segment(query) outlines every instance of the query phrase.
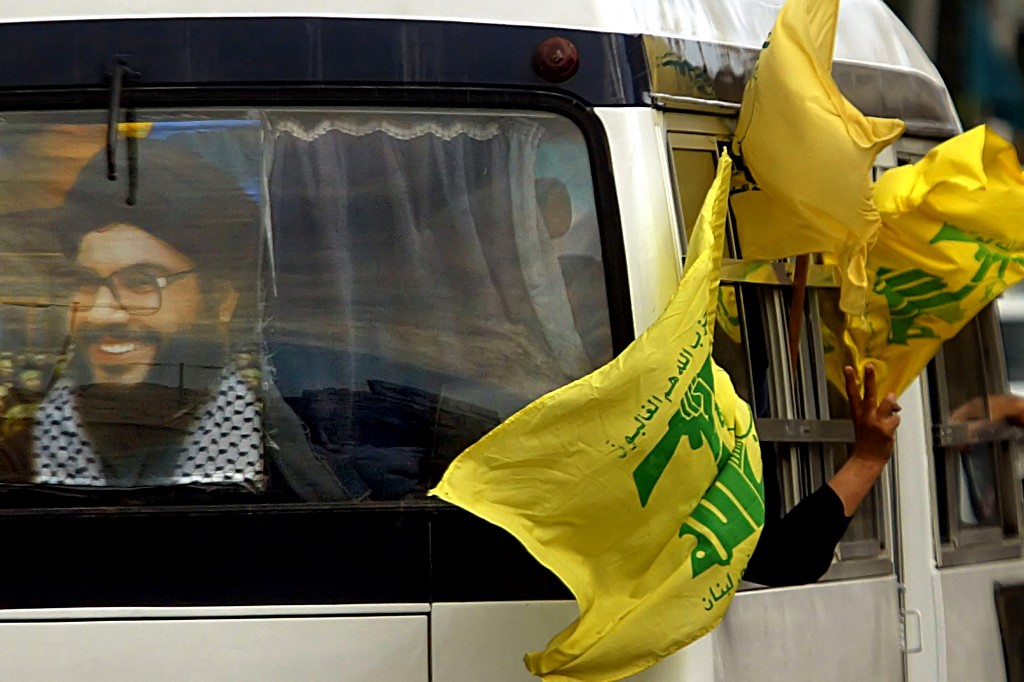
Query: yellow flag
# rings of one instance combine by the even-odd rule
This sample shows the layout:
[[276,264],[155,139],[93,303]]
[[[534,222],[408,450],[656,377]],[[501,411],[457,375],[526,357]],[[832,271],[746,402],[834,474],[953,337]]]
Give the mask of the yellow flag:
[[861,312],[868,284],[865,264],[867,251],[881,226],[879,215],[872,202],[870,170],[879,151],[903,133],[902,121],[865,117],[842,95],[830,74],[837,22],[838,0],[787,0],[778,16],[772,32],[744,93],[734,146],[748,172],[734,179],[733,205],[743,258],[778,259],[807,253],[828,252],[836,255],[843,288],[841,306],[847,312]]
[[764,516],[760,452],[750,408],[737,396],[727,375],[710,359],[731,162],[725,155],[694,230],[680,286],[662,316],[611,364],[530,404],[457,458],[433,493],[511,532],[542,563],[562,579],[577,599],[581,616],[553,639],[545,650],[525,657],[530,671],[548,681],[616,680],[648,667],[711,630],[722,618],[758,539]]
[[867,261],[873,281],[865,314],[848,316],[846,340],[860,368],[869,360],[879,368],[879,391],[901,393],[925,367],[944,340],[951,338],[1003,290],[1024,279],[1024,174],[1013,146],[983,125],[934,147],[919,163],[886,171],[873,191],[884,225]]

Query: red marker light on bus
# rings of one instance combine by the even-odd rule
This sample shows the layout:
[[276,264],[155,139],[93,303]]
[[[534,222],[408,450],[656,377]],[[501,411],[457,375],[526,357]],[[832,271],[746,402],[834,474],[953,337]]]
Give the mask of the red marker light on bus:
[[579,53],[577,48],[568,38],[558,37],[552,37],[542,42],[537,48],[534,54],[533,63],[534,70],[543,79],[553,83],[560,83],[570,79],[579,69]]

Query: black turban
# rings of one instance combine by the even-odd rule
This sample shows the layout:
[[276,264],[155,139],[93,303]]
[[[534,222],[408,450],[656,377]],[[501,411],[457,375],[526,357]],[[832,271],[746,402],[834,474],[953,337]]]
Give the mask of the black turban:
[[117,181],[108,180],[105,150],[94,156],[83,168],[67,194],[63,206],[53,210],[52,227],[61,249],[70,261],[76,258],[82,238],[91,231],[114,224],[125,224],[137,227],[167,243],[194,262],[199,274],[234,280],[246,270],[254,278],[260,239],[259,206],[242,189],[238,181],[197,154],[169,141],[140,139],[138,143],[137,167],[138,181],[134,204],[128,204],[128,168],[121,162]]

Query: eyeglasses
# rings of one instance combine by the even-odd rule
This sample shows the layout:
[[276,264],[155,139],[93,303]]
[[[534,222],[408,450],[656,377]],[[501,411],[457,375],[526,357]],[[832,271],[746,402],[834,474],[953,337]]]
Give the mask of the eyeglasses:
[[94,306],[100,287],[107,287],[119,307],[132,315],[152,315],[162,307],[162,290],[175,281],[194,273],[193,269],[166,275],[157,275],[145,268],[131,266],[115,272],[107,277],[101,277],[96,273],[87,269],[79,269],[74,274],[77,285],[77,301],[79,310],[89,310]]

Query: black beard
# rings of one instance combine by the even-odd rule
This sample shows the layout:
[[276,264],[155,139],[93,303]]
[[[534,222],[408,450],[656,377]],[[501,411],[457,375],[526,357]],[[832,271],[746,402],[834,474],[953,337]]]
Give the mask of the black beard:
[[[91,344],[106,337],[137,341],[156,346],[156,351],[153,362],[141,384],[149,384],[188,390],[209,392],[215,387],[228,360],[227,346],[223,338],[211,339],[207,326],[192,325],[173,335],[166,335],[155,332],[130,330],[124,325],[110,325],[102,327],[79,330],[75,335],[76,348],[83,350]],[[65,373],[78,387],[98,384],[86,353],[80,352],[73,355]]]
[[199,417],[198,413],[215,394],[228,358],[227,346],[223,341],[200,337],[196,328],[185,328],[172,337],[150,332],[131,331],[120,324],[106,327],[79,331],[76,335],[77,348],[83,349],[95,340],[105,337],[132,339],[156,345],[157,349],[153,364],[143,381],[133,384],[97,382],[86,352],[75,353],[64,375],[74,382],[77,409],[84,428],[99,455],[115,456],[136,449],[152,450],[178,447],[189,434],[189,427]]

